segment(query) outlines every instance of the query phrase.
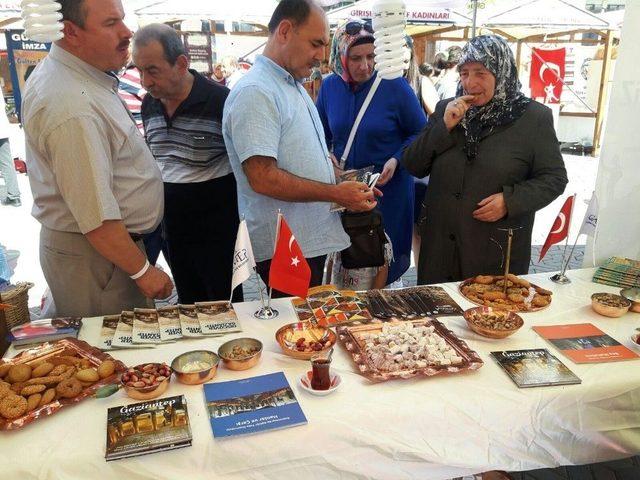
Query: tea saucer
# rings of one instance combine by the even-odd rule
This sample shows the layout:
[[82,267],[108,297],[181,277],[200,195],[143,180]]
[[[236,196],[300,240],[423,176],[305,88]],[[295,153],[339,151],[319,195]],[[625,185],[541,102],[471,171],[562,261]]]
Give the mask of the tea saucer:
[[299,384],[303,389],[311,394],[318,396],[324,396],[334,392],[339,388],[342,383],[342,380],[339,374],[335,373],[331,373],[331,387],[327,390],[314,390],[311,386],[312,371],[310,370],[305,373],[299,376]]

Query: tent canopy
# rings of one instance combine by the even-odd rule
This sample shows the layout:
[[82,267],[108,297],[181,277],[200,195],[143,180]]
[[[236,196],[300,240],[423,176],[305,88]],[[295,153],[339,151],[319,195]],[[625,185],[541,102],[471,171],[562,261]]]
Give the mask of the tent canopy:
[[6,28],[6,26],[12,24],[17,21],[21,20],[21,11],[20,2],[16,1],[0,1],[0,28]]
[[219,20],[233,20],[266,25],[277,5],[277,0],[265,0],[219,1],[177,0],[163,0],[135,10],[138,16],[168,17],[176,19],[187,17],[198,17],[202,19]]
[[528,0],[517,3],[511,7],[504,9],[487,9],[484,14],[480,16],[481,23],[485,26],[499,27],[506,26],[512,27],[517,26],[523,26],[558,29],[556,28],[576,27],[588,29],[607,29],[609,25],[606,21],[596,15],[565,0]]
[[[405,0],[407,15],[407,23],[451,24],[465,24],[471,22],[470,18],[461,13],[465,11],[466,0]],[[350,18],[372,19],[372,6],[375,0],[360,0],[351,5],[341,7],[331,11],[327,14],[330,24],[338,24]]]
[[[602,32],[611,29],[609,22],[590,12],[574,5],[567,0],[522,0],[517,2],[499,2],[492,7],[478,11],[477,25],[479,29],[478,34],[495,32],[503,35],[514,41],[542,35],[550,38],[562,35],[563,33],[595,31]],[[408,28],[408,34],[415,35],[433,33],[433,27],[414,26]],[[470,23],[456,23],[460,28],[469,27]]]

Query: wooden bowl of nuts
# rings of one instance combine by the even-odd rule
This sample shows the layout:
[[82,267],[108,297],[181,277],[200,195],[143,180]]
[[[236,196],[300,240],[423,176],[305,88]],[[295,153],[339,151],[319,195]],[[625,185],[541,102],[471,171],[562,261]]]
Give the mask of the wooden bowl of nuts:
[[276,340],[285,354],[294,358],[304,360],[308,360],[317,353],[332,348],[336,341],[336,334],[330,329],[308,322],[298,322],[282,326],[276,333]]
[[130,398],[138,400],[148,400],[161,396],[168,388],[172,371],[169,366],[163,363],[148,363],[132,367],[122,374],[121,379],[121,383],[126,393]]
[[520,316],[513,312],[484,306],[467,309],[463,315],[470,329],[476,333],[482,336],[495,339],[502,339],[511,335],[523,326],[524,322]]
[[222,360],[225,367],[234,370],[245,370],[251,368],[257,364],[261,356],[263,345],[259,340],[251,338],[239,338],[228,341],[219,347],[218,351],[218,355]]
[[597,313],[604,316],[612,318],[616,318],[620,317],[628,312],[632,304],[632,302],[623,296],[609,293],[594,293],[591,297],[592,305],[592,309]]

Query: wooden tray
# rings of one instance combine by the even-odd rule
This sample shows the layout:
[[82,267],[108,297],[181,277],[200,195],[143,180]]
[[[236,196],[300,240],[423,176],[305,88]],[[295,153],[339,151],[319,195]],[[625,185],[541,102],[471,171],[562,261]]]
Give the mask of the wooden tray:
[[452,374],[479,369],[484,363],[477,353],[469,348],[468,345],[436,319],[422,318],[401,323],[411,323],[415,326],[433,326],[436,334],[444,339],[457,353],[463,360],[462,364],[453,366],[437,365],[429,365],[423,368],[414,368],[410,370],[388,371],[379,370],[371,363],[364,350],[364,342],[361,337],[361,333],[375,333],[382,330],[384,324],[372,324],[352,326],[341,326],[337,328],[338,336],[351,355],[360,373],[371,381],[378,382],[401,378],[404,379],[419,376],[429,377],[442,374]]
[[98,388],[118,381],[120,373],[126,371],[126,367],[121,361],[113,359],[109,354],[105,353],[83,341],[72,338],[67,338],[51,343],[47,343],[24,351],[10,359],[4,359],[3,363],[16,364],[34,364],[53,357],[64,355],[74,355],[88,359],[96,367],[106,360],[114,361],[116,368],[112,375],[95,383],[89,387],[83,389],[79,395],[70,399],[59,399],[37,408],[21,417],[11,420],[0,417],[0,430],[13,430],[18,429],[40,418],[48,416],[67,406],[73,405],[89,397],[93,396]]
[[458,289],[461,295],[468,300],[476,305],[503,309],[515,312],[533,312],[543,310],[549,307],[552,299],[552,295],[550,295],[550,301],[546,306],[538,307],[531,304],[532,300],[538,289],[546,291],[546,290],[532,283],[530,285],[529,290],[529,294],[525,299],[524,303],[525,307],[521,308],[518,304],[514,303],[503,304],[491,301],[479,302],[468,296],[463,292],[463,288],[476,282],[474,281],[476,277],[472,277],[463,281],[458,285]]

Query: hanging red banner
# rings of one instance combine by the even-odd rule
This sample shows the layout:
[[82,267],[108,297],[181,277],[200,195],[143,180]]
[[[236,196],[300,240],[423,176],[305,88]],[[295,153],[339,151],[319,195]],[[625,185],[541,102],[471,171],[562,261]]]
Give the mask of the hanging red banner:
[[550,49],[544,49],[532,48],[532,57],[530,79],[531,97],[538,100],[542,99],[543,103],[560,103],[565,72],[566,48]]

